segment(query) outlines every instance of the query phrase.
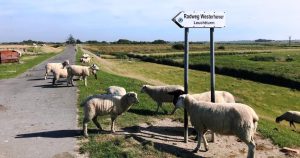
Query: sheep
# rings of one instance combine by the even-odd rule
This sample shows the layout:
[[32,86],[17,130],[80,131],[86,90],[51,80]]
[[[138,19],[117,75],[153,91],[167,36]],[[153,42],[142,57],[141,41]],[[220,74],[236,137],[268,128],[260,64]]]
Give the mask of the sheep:
[[90,57],[86,58],[82,58],[84,57],[80,58],[80,62],[83,63],[90,63],[91,62],[91,58]]
[[84,110],[83,129],[83,133],[85,137],[88,137],[87,127],[88,121],[92,120],[99,130],[102,130],[101,124],[97,121],[97,117],[100,116],[106,115],[110,115],[111,119],[111,132],[113,133],[115,132],[114,125],[117,117],[128,110],[134,104],[139,102],[137,95],[135,92],[129,92],[122,96],[118,96],[109,94],[97,95],[91,96],[81,103],[81,106],[84,106]]
[[108,87],[106,91],[107,91],[107,94],[118,95],[118,96],[122,96],[126,94],[126,92],[125,88],[117,86],[112,86]]
[[62,63],[47,63],[45,66],[46,71],[45,74],[44,78],[46,81],[48,74],[53,70],[51,69],[59,68],[63,68],[67,66],[68,64],[69,66],[69,60],[66,60]]
[[[231,93],[224,91],[215,91],[215,103],[235,103],[235,101],[234,97]],[[199,101],[211,102],[211,91],[206,91],[208,92],[205,92],[197,94],[192,94],[191,96],[195,99]],[[174,96],[173,101],[173,103],[175,107],[171,114],[174,114],[177,109],[176,104],[179,96],[185,93],[184,92],[183,90],[177,90],[175,91],[167,93]]]
[[157,112],[158,114],[159,107],[161,107],[164,102],[172,102],[173,100],[173,96],[167,93],[177,90],[182,90],[185,88],[179,85],[173,85],[159,86],[143,85],[141,89],[142,94],[143,93],[147,93],[157,104],[156,114]]
[[87,86],[87,76],[91,75],[90,74],[90,69],[92,73],[95,77],[95,79],[97,79],[97,75],[96,73],[99,69],[99,67],[97,65],[93,64],[92,66],[88,67],[89,66],[73,65],[68,65],[67,68],[68,73],[67,82],[67,86],[68,86],[70,82],[71,83],[73,87],[74,86],[73,79],[74,76],[79,76],[83,78],[85,82],[85,86]]
[[67,69],[55,68],[52,70],[53,76],[54,76],[52,81],[52,85],[55,85],[58,79],[59,80],[61,78],[67,78],[68,74]]
[[198,134],[198,142],[194,152],[196,152],[199,150],[201,143],[201,137],[203,138],[205,150],[208,151],[208,145],[206,139],[204,135],[207,130],[211,130],[217,133],[225,135],[235,135],[240,139],[247,144],[248,148],[248,158],[253,158],[254,156],[256,146],[254,140],[254,134],[255,134],[259,118],[253,109],[247,105],[238,103],[214,103],[199,101],[195,100],[191,95],[185,94],[180,96],[179,97],[176,106],[181,107],[185,107],[190,117],[191,123],[195,128]]
[[[234,97],[231,93],[224,91],[215,91],[215,103],[235,103],[235,101]],[[205,92],[197,94],[192,94],[191,96],[198,101],[211,102],[211,91],[207,91],[209,92]],[[177,90],[175,91],[167,93],[174,96],[173,103],[175,107],[171,114],[174,114],[177,109],[176,104],[179,96],[185,93],[184,92],[183,90]],[[214,142],[215,138],[215,136],[213,132],[212,134],[211,141]],[[197,140],[197,136],[195,139]]]
[[288,111],[286,112],[280,116],[275,119],[276,123],[279,123],[283,120],[289,121],[290,125],[291,128],[293,126],[295,128],[297,127],[293,124],[295,123],[293,122],[300,123],[300,112],[298,111]]
[[82,58],[89,58],[91,56],[88,54],[84,53],[82,56]]

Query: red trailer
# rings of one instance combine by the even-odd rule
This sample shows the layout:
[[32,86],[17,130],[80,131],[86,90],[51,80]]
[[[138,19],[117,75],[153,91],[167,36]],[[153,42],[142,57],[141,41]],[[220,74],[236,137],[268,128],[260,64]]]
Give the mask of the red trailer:
[[13,50],[1,50],[0,53],[0,63],[6,63],[19,62],[20,56],[18,52]]

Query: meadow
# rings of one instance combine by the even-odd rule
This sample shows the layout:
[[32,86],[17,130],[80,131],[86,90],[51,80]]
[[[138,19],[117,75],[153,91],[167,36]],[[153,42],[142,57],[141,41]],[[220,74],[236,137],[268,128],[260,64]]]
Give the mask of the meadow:
[[[140,100],[139,104],[134,106],[124,115],[117,119],[117,127],[122,128],[135,126],[141,123],[147,122],[151,123],[152,119],[163,118],[170,118],[176,120],[182,121],[183,115],[183,111],[179,110],[171,116],[162,111],[157,115],[152,114],[156,106],[154,102],[146,95],[140,93],[140,89],[143,84],[155,84],[159,83],[170,84],[183,84],[183,72],[182,68],[151,63],[129,58],[125,59],[105,59],[111,63],[109,68],[103,63],[99,62],[94,59],[93,62],[100,64],[101,71],[98,72],[99,80],[88,79],[88,87],[84,87],[79,81],[79,103],[87,96],[94,94],[104,93],[106,88],[111,85],[117,85],[125,87],[127,91],[133,91],[137,92]],[[220,75],[216,75],[216,89],[229,91],[235,96],[238,102],[247,104],[254,108],[260,118],[258,130],[265,138],[270,138],[273,142],[281,147],[287,146],[292,147],[300,147],[300,141],[299,129],[291,129],[286,121],[279,124],[274,123],[275,117],[288,110],[295,110],[300,111],[300,92],[294,89],[251,81],[237,78]],[[83,141],[82,143],[81,152],[88,152],[93,157],[105,156],[118,157],[118,156],[139,157],[146,155],[149,157],[162,157],[177,156],[169,153],[162,152],[150,143],[145,143],[137,144],[130,138],[123,136],[113,136],[105,134],[94,133],[89,138],[89,142]],[[203,92],[209,90],[209,73],[201,71],[190,70],[189,77],[189,88],[191,93]],[[104,128],[109,129],[110,120],[106,116],[101,123],[105,125]],[[173,106],[170,104],[164,105],[165,111],[170,112]],[[81,124],[82,118],[82,111],[79,111],[79,121]],[[89,128],[96,128],[90,122]],[[95,54],[103,50],[94,50]],[[76,55],[79,57],[82,52],[80,52]],[[82,106],[78,108],[82,110]]]

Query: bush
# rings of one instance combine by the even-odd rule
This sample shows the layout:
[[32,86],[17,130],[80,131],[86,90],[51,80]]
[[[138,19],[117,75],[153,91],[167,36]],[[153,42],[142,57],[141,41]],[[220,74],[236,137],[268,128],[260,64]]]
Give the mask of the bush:
[[173,49],[180,50],[184,50],[184,44],[174,44],[172,47]]
[[225,50],[225,46],[222,45],[218,47],[216,48],[220,50]]

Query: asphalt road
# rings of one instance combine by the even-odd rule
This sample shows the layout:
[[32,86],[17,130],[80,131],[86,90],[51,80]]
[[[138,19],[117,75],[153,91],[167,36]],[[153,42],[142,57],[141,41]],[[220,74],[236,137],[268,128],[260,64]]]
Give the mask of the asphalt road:
[[80,135],[80,132],[77,126],[76,93],[76,87],[67,87],[65,82],[61,82],[61,85],[54,87],[51,85],[52,79],[51,75],[48,80],[44,80],[45,64],[49,62],[61,62],[67,59],[73,64],[75,60],[75,47],[71,46],[67,46],[63,53],[49,59],[24,73],[16,78],[0,80],[0,158],[48,158],[57,157],[63,153],[65,155],[75,155],[76,137]]

